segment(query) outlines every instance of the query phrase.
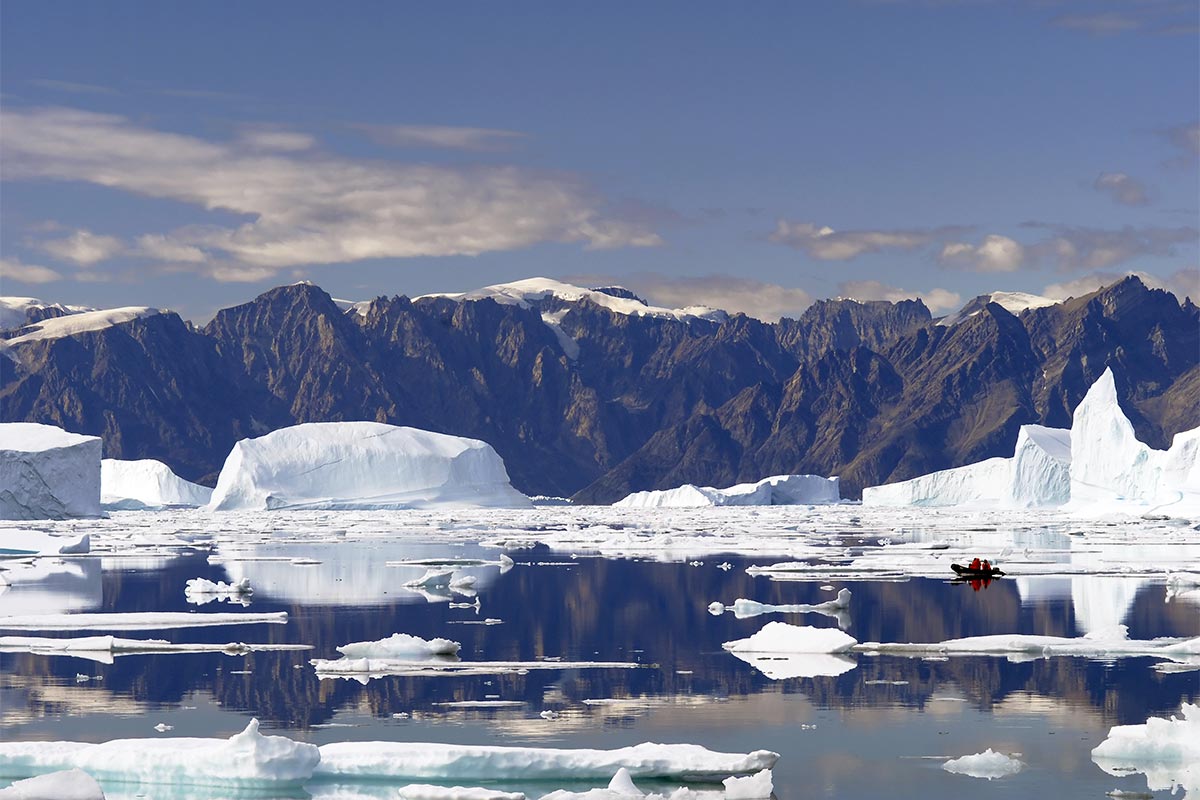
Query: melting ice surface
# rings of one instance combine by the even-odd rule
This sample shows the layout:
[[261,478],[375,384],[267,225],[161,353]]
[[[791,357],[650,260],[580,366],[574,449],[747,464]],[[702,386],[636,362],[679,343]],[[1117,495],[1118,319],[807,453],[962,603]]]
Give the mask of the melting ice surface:
[[[1198,695],[1200,603],[1191,600],[1200,570],[1200,533],[1192,523],[1124,517],[1082,519],[1060,512],[877,509],[847,506],[694,509],[548,508],[470,511],[209,513],[201,510],[115,513],[107,520],[0,525],[0,548],[8,530],[90,535],[90,554],[13,555],[0,565],[0,648],[0,741],[43,750],[47,742],[149,741],[157,754],[186,739],[195,758],[244,732],[252,717],[261,721],[255,737],[283,737],[301,755],[313,744],[336,772],[295,777],[294,797],[446,797],[449,786],[475,787],[471,797],[604,797],[618,767],[626,767],[646,795],[668,797],[682,785],[695,797],[722,798],[734,769],[748,782],[766,762],[705,763],[726,774],[651,776],[626,763],[586,756],[654,743],[694,745],[745,760],[758,750],[780,753],[770,775],[777,798],[808,794],[815,774],[839,797],[909,794],[948,798],[988,786],[941,768],[964,754],[1017,757],[1024,767],[994,784],[1015,796],[1048,795],[1067,785],[1093,797],[1114,789],[1135,792],[1190,772],[1146,762],[1122,727],[1164,724]],[[148,793],[129,768],[98,776],[109,797],[201,798],[215,791],[182,784]],[[490,781],[446,760],[455,752],[484,756],[498,748],[543,777],[524,774]],[[250,581],[249,607],[190,604],[184,586],[198,579],[218,586]],[[986,585],[952,584],[949,565],[977,555],[999,563],[1011,576]],[[1115,730],[1132,762],[1114,767],[1091,754]],[[426,764],[419,775],[347,775],[376,763]],[[33,770],[10,763],[0,786]],[[568,751],[554,778],[549,751]],[[229,777],[219,796],[244,796]],[[350,662],[366,662],[372,671],[353,673]],[[385,742],[371,753],[355,742]],[[208,614],[222,625],[196,627]],[[715,600],[733,613],[709,613]]]

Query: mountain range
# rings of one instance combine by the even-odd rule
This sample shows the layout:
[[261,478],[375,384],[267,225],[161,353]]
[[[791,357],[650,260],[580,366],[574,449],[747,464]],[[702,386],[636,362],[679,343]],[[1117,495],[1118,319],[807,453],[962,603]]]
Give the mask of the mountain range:
[[621,287],[586,289],[537,278],[461,294],[344,302],[308,282],[275,288],[245,304],[221,310],[201,329],[170,312],[139,308],[98,311],[8,299],[0,335],[0,421],[37,421],[104,437],[105,457],[161,459],[184,477],[211,485],[236,440],[305,421],[372,420],[483,439],[503,456],[514,486],[530,495],[569,496],[579,502],[613,502],[630,492],[692,483],[719,487],[790,472],[841,476],[844,497],[856,497],[862,488],[1011,453],[1022,423],[1069,427],[1072,410],[1105,367],[1113,368],[1121,401],[1141,440],[1164,449],[1176,432],[1200,426],[1200,309],[1132,276],[1094,293],[1055,303],[984,294],[947,319],[935,320],[921,301],[819,300],[799,317],[774,323],[700,307],[676,310],[654,307]]

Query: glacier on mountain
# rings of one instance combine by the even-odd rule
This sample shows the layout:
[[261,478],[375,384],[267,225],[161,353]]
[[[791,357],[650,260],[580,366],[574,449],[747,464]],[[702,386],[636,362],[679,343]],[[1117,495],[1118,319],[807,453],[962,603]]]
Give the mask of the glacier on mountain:
[[306,423],[280,429],[261,437],[240,440],[225,461],[208,507],[212,510],[339,509],[383,509],[447,507],[530,507],[529,499],[511,487],[503,462],[490,445],[478,440],[371,422]]
[[97,437],[70,433],[56,426],[33,423],[0,423],[0,519],[62,519],[100,515],[100,482],[101,440]]

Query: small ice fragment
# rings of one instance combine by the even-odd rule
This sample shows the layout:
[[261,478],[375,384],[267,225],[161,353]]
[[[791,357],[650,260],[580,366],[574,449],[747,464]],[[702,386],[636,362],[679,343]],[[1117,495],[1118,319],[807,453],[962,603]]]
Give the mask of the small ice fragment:
[[719,616],[723,614],[725,610],[725,606],[719,602],[711,602],[707,608],[708,612],[712,615]]
[[551,720],[560,718],[561,714],[557,711],[553,710],[545,710],[540,712],[539,716],[544,719]]
[[718,569],[720,569],[724,571],[728,571],[732,569],[732,565],[728,562],[724,562],[718,565]]
[[154,730],[155,730],[161,733],[172,730],[174,726],[163,723],[159,723],[154,726]]
[[88,675],[76,673],[75,678],[75,683],[81,683],[86,682],[90,679]]
[[621,796],[639,797],[643,797],[644,793],[635,785],[627,768],[621,767],[616,772],[607,787],[608,791]]
[[985,752],[963,756],[946,762],[941,766],[945,771],[990,780],[1001,778],[1016,774],[1021,770],[1024,765],[1021,761],[1004,754],[996,752],[989,748]]
[[723,780],[723,784],[725,788],[725,800],[758,800],[772,797],[773,787],[772,773],[770,769],[764,769],[754,774],[744,777],[731,776]]

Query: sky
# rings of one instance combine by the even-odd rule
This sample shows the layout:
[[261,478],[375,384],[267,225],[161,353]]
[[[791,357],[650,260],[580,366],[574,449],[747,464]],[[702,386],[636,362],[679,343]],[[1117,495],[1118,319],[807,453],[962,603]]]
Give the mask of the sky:
[[309,279],[344,300],[457,291],[539,275],[586,285],[623,284],[660,306],[707,304],[770,319],[797,315],[816,298],[921,299],[938,315],[991,290],[1075,297],[1133,271],[1152,284],[1200,299],[1200,5],[1190,0],[846,0],[636,3],[203,2],[8,0],[0,5],[0,293],[99,307],[143,305],[174,309],[199,323],[274,286]]

